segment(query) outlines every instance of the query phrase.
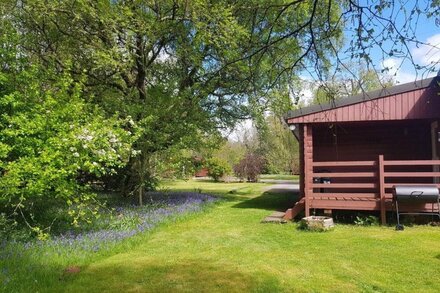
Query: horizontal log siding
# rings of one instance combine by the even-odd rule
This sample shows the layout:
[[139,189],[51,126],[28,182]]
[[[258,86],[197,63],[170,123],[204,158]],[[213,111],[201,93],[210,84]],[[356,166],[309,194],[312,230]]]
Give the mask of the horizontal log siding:
[[[305,196],[305,207],[306,215],[310,215],[310,209],[321,209],[374,210],[381,211],[381,219],[385,222],[385,210],[392,210],[392,186],[398,184],[433,184],[435,178],[440,179],[440,172],[434,170],[433,165],[440,165],[440,160],[435,161],[431,160],[431,128],[430,121],[422,120],[418,121],[406,121],[324,124],[299,124],[301,151],[301,194]],[[433,207],[429,204],[414,206],[402,206],[402,209],[427,209]],[[314,179],[322,178],[324,182],[330,179],[330,184],[318,182]],[[378,156],[383,156],[382,162]]]
[[[313,145],[314,171],[324,173],[316,177],[329,177],[329,173],[337,174],[331,179],[332,183],[343,184],[357,183],[362,184],[357,187],[356,192],[377,192],[377,176],[367,176],[373,172],[378,172],[378,155],[383,155],[386,160],[431,160],[431,142],[430,123],[426,121],[412,121],[412,123],[404,122],[362,123],[350,123],[334,125],[324,124],[315,124],[313,128]],[[423,176],[424,173],[432,171],[432,166],[427,165],[409,166],[394,165],[385,167],[391,176],[387,177],[385,183],[432,183],[432,176]],[[408,172],[424,172],[419,175],[411,176],[405,173],[400,176],[394,176],[401,171]],[[338,192],[344,191],[335,186],[331,191]],[[325,188],[314,184],[313,188]],[[331,164],[325,161],[332,161]]]
[[382,154],[386,160],[427,160],[431,159],[431,144],[430,121],[411,122],[411,124],[406,122],[380,123],[337,124],[339,125],[328,124],[314,125],[313,139],[314,145],[314,160],[322,162],[329,161],[362,161],[377,160],[378,156]]

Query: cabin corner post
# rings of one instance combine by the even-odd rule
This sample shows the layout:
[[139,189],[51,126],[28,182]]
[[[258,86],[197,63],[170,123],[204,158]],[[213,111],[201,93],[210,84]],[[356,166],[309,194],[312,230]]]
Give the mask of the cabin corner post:
[[299,130],[299,138],[298,136],[299,144],[299,154],[300,174],[299,181],[300,185],[300,198],[305,197],[305,189],[304,185],[305,177],[304,158],[304,125],[300,125]]
[[378,162],[378,173],[379,185],[380,205],[380,209],[381,223],[382,225],[386,225],[386,209],[385,194],[384,163],[384,157],[383,155],[379,155]]
[[312,126],[305,123],[303,131],[303,140],[304,162],[304,185],[305,207],[305,215],[306,217],[310,216],[311,199],[311,195],[313,191],[313,186],[312,188],[313,180],[313,143]]

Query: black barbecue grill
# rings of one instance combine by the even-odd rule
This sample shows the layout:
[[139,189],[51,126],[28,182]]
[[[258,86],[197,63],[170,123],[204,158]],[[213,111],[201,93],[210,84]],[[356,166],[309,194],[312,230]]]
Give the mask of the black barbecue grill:
[[[393,188],[393,199],[395,204],[397,217],[397,223],[396,230],[402,230],[405,228],[400,223],[400,215],[404,214],[423,215],[434,215],[440,217],[440,200],[439,189],[435,186],[424,185],[420,186],[404,186],[395,185]],[[399,213],[399,202],[404,203],[432,203],[432,212],[406,213]],[[436,204],[436,211],[434,208]]]

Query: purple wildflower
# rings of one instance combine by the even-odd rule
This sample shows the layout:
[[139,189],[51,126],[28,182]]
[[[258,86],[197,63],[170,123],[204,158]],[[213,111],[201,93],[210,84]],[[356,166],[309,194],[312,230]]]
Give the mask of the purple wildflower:
[[[150,201],[150,205],[142,206],[128,205],[115,208],[116,216],[116,220],[124,224],[115,227],[111,226],[112,222],[109,218],[105,219],[100,223],[107,227],[94,231],[75,232],[70,230],[47,241],[32,241],[22,244],[24,250],[38,249],[44,247],[52,247],[55,254],[61,254],[79,250],[87,252],[97,252],[113,244],[120,242],[137,234],[151,230],[160,223],[168,219],[171,219],[179,215],[192,212],[200,211],[205,203],[213,202],[217,199],[209,195],[191,192],[172,192],[168,193],[154,192],[146,193],[146,202]],[[0,250],[0,260],[12,257],[12,251],[7,249]],[[0,247],[13,247],[12,242],[7,243],[3,240]]]

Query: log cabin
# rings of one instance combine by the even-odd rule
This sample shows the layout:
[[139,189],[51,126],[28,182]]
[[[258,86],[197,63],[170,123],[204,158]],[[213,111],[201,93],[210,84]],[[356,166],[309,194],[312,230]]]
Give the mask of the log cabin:
[[[440,77],[434,77],[365,93],[324,104],[311,106],[288,112],[285,120],[300,143],[300,199],[294,206],[286,211],[285,218],[292,219],[304,210],[307,217],[313,210],[336,210],[375,211],[380,212],[381,223],[386,224],[387,216],[394,209],[392,191],[394,184],[405,185],[418,184],[439,186],[440,172],[440,124]],[[411,204],[398,208],[407,211],[430,211],[434,208],[432,204]]]

